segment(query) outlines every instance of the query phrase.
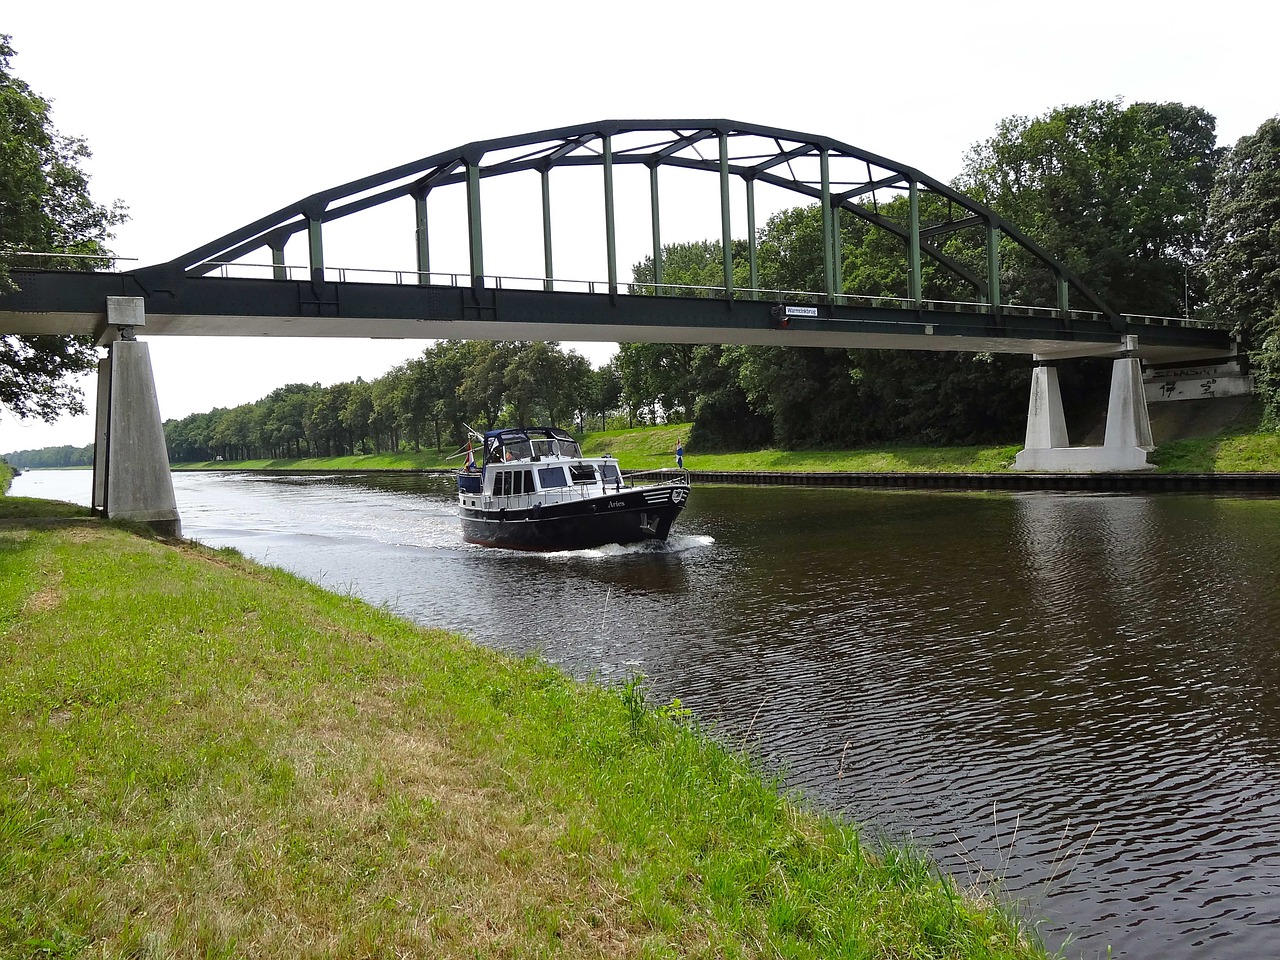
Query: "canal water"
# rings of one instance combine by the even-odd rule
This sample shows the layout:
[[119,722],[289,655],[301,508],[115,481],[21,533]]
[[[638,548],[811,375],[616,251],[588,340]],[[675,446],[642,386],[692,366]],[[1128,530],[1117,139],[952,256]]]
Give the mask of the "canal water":
[[[1048,946],[1076,957],[1253,958],[1280,956],[1280,501],[1179,495],[986,494],[699,486],[669,545],[532,556],[469,546],[460,537],[449,483],[407,475],[273,478],[249,475],[177,473],[173,478],[186,535],[254,557],[504,650],[538,653],[577,676],[615,683],[643,673],[654,699],[678,698],[721,738],[756,749],[814,804],[858,821],[873,835],[915,841],[953,875],[1019,901]],[[35,471],[16,479],[11,493],[88,502],[89,473]]]

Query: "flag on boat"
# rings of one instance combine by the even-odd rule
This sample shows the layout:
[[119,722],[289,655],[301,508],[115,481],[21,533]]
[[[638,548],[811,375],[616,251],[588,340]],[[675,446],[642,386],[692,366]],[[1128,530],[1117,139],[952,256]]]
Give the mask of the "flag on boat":
[[471,442],[468,442],[467,449],[467,453],[465,465],[465,470],[470,471],[476,471],[476,464],[474,458],[473,450]]
[[678,468],[683,470],[683,450],[682,441],[679,437],[677,441],[676,452],[675,450]]

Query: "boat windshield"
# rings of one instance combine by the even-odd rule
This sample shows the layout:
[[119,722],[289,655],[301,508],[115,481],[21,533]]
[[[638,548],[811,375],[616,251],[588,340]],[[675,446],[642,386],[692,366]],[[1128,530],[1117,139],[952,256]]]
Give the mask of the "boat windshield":
[[553,437],[533,437],[532,442],[533,455],[540,457],[562,456],[569,458],[579,458],[581,454],[579,444],[573,440]]
[[529,441],[525,439],[509,439],[504,442],[505,460],[520,460],[529,459],[533,455],[531,445]]
[[511,428],[489,432],[485,436],[485,463],[506,462],[516,460],[543,459],[557,456],[574,459],[581,458],[580,446],[571,436],[557,428]]

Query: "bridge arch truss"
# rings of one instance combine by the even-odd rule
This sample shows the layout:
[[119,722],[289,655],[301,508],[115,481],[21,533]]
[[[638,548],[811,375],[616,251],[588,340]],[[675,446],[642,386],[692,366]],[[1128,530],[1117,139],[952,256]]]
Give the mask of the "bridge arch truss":
[[[912,167],[828,137],[723,119],[605,121],[469,143],[316,193],[186,253],[164,265],[165,271],[192,277],[205,276],[262,250],[269,250],[277,280],[288,276],[283,253],[289,239],[304,234],[311,279],[320,284],[325,279],[324,227],[380,205],[413,198],[415,213],[416,272],[420,283],[429,284],[432,270],[428,200],[434,190],[461,184],[466,194],[468,267],[473,287],[485,285],[485,261],[481,210],[482,184],[492,178],[532,171],[540,175],[545,290],[554,285],[551,170],[592,166],[601,170],[608,291],[619,292],[615,169],[637,165],[648,169],[654,284],[664,283],[659,171],[665,168],[700,171],[718,179],[724,280],[717,294],[726,298],[756,298],[759,293],[756,216],[756,185],[779,188],[821,208],[823,290],[811,291],[832,304],[842,299],[841,218],[850,216],[891,234],[901,243],[907,263],[908,291],[902,307],[924,307],[922,263],[930,260],[969,288],[986,313],[1001,314],[1001,238],[1017,246],[1055,278],[1056,301],[1039,307],[1069,318],[1073,301],[1106,321],[1119,333],[1125,322],[1062,263],[1011,224],[974,199]],[[735,290],[730,196],[736,184],[745,191],[749,280],[746,290]],[[946,252],[945,238],[964,230],[982,231],[985,267],[977,270]],[[886,215],[886,199],[907,198],[905,218]],[[930,198],[938,199],[927,206],[947,214],[923,223],[921,213]]]

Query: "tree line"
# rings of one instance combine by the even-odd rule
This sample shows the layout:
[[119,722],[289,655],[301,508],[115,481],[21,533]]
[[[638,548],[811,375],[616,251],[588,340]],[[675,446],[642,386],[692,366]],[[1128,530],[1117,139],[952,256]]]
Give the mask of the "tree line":
[[615,366],[594,370],[584,356],[551,342],[447,340],[427,347],[421,355],[368,382],[362,379],[327,386],[299,384],[284,385],[256,402],[168,421],[163,425],[171,462],[356,455],[388,452],[456,449],[467,442],[467,426],[482,430],[508,424],[543,424],[582,428],[587,417],[604,418],[619,405],[621,386]]
[[12,452],[3,455],[3,459],[15,468],[26,469],[80,467],[93,466],[94,446],[90,444],[83,447],[76,447],[68,445]]

